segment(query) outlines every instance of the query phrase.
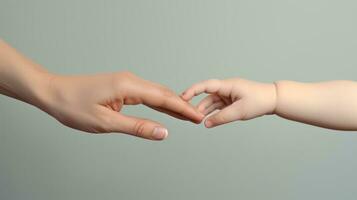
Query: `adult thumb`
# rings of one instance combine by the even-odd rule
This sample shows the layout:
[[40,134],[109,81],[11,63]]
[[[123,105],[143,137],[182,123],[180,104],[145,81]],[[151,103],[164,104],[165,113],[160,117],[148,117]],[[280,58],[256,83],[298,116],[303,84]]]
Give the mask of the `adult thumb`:
[[139,118],[128,116],[118,113],[115,112],[113,115],[113,119],[110,131],[113,132],[123,133],[147,139],[154,140],[161,140],[165,139],[168,135],[168,132],[166,128],[165,128],[160,124],[156,122],[146,119]]

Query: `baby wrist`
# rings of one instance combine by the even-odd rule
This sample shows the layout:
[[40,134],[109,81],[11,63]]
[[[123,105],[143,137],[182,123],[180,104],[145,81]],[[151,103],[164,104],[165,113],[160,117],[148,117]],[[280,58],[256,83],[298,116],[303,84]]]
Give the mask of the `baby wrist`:
[[272,85],[273,85],[273,104],[271,112],[268,114],[276,114],[277,109],[278,107],[279,91],[279,81],[274,81]]

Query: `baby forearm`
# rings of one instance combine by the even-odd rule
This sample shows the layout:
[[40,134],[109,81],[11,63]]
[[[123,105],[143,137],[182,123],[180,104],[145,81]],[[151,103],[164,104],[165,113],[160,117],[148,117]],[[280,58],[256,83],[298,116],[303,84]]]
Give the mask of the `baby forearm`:
[[276,114],[284,118],[305,123],[327,128],[342,130],[357,130],[357,83],[352,81],[336,81],[317,83],[301,83],[290,81],[276,81],[277,91],[277,105],[275,111]]

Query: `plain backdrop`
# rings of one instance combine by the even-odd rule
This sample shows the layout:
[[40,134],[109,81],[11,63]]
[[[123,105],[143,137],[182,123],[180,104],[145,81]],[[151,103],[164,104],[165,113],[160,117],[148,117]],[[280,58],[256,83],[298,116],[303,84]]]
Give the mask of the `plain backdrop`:
[[[288,199],[336,199],[353,200],[357,198],[357,132],[343,132],[324,129],[289,121],[273,116],[268,116],[245,122],[237,122],[208,130],[202,126],[177,120],[142,106],[126,107],[124,113],[154,119],[166,125],[170,132],[169,138],[162,142],[147,141],[121,134],[91,135],[67,128],[32,106],[1,96],[0,101],[0,200],[31,200],[158,199],[244,199],[248,200],[265,199],[279,200]],[[321,0],[159,0],[63,0],[59,1],[39,0],[0,0],[0,37],[22,52],[54,73],[67,74],[87,74],[128,70],[146,79],[166,85],[179,93],[195,82],[211,78],[241,77],[266,82],[284,79],[311,82],[338,79],[356,80],[357,68],[357,25],[357,2],[350,0],[331,1]]]

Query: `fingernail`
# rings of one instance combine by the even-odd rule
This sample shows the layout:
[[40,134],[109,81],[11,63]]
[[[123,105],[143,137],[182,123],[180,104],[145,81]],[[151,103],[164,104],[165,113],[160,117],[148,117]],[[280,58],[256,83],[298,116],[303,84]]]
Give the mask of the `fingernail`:
[[168,135],[168,133],[167,129],[160,127],[156,127],[153,132],[152,137],[157,140],[161,140],[165,139]]
[[205,123],[205,126],[208,128],[212,127],[213,123],[209,120],[208,119]]

